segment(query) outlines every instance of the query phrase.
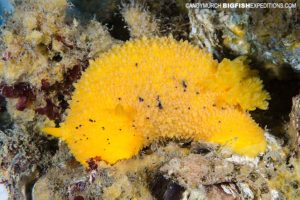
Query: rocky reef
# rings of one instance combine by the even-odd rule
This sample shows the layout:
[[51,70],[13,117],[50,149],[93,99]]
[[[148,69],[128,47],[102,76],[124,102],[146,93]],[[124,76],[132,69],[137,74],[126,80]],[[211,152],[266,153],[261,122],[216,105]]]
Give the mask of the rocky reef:
[[[299,195],[300,179],[300,157],[299,153],[300,115],[299,79],[300,67],[300,23],[299,0],[296,8],[284,9],[206,9],[186,8],[186,1],[177,0],[165,1],[106,1],[80,1],[52,0],[51,2],[39,0],[14,0],[14,12],[7,15],[1,29],[0,51],[2,56],[0,60],[0,179],[9,192],[10,199],[70,199],[74,200],[95,199],[231,199],[297,199]],[[223,146],[205,142],[182,139],[169,139],[156,141],[144,148],[133,158],[120,161],[112,166],[96,158],[88,160],[88,168],[83,167],[73,156],[64,142],[42,133],[39,128],[47,126],[59,126],[66,118],[75,83],[89,66],[89,60],[93,60],[109,50],[116,44],[121,44],[128,40],[146,37],[171,36],[177,40],[185,40],[212,53],[219,62],[224,58],[234,59],[239,56],[245,56],[250,67],[258,71],[271,97],[269,109],[250,112],[251,116],[264,128],[267,145],[267,151],[253,159],[235,154]]]

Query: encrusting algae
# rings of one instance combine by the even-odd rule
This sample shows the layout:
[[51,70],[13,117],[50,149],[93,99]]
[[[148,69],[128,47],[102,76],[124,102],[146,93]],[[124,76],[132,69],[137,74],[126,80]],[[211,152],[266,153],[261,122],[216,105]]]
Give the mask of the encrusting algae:
[[122,159],[127,159],[138,153],[140,149],[154,141],[163,138],[169,138],[190,139],[215,143],[225,146],[237,153],[247,156],[256,156],[265,150],[266,143],[262,129],[256,124],[247,111],[255,110],[256,108],[267,109],[268,105],[269,94],[263,90],[262,82],[257,76],[256,72],[248,68],[242,57],[231,61],[225,58],[220,64],[207,52],[184,41],[179,42],[169,37],[133,40],[117,46],[94,61],[90,61],[90,65],[76,84],[66,119],[58,128],[44,127],[43,131],[65,141],[78,161],[86,166],[89,159],[98,158],[112,164]]

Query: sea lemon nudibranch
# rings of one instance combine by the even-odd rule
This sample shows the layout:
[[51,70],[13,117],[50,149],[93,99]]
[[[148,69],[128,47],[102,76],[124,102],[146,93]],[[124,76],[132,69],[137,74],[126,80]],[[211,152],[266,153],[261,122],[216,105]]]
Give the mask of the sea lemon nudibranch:
[[248,156],[255,156],[264,151],[266,147],[263,131],[248,114],[248,110],[267,109],[268,105],[269,94],[263,90],[262,81],[257,77],[257,73],[244,64],[243,57],[232,60],[225,59],[220,63],[213,59],[211,54],[186,42],[175,40],[169,37],[163,37],[130,41],[115,47],[95,60],[90,61],[90,65],[76,84],[66,119],[58,128],[47,127],[42,130],[53,136],[58,137],[66,142],[76,159],[86,166],[86,162],[91,158],[97,157],[111,164],[123,159],[127,159],[138,153],[140,149],[154,141],[163,138],[173,138],[192,139],[198,141],[205,141],[224,145],[236,153]]

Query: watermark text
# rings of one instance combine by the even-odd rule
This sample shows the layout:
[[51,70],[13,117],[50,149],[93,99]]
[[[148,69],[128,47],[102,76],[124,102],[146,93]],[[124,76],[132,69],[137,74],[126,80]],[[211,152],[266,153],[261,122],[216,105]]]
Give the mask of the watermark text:
[[230,9],[234,8],[249,9],[265,9],[269,8],[274,9],[293,9],[297,8],[297,4],[295,3],[186,3],[185,6],[189,9],[215,9],[219,8]]

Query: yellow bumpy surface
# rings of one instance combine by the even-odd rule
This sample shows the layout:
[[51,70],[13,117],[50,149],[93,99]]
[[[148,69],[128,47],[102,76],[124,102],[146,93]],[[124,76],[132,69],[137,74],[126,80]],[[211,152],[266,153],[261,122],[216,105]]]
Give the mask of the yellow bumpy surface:
[[225,146],[240,154],[248,156],[255,156],[266,149],[266,144],[262,129],[255,123],[247,112],[256,108],[267,109],[269,96],[267,92],[263,90],[262,82],[254,71],[249,69],[244,63],[244,59],[238,58],[232,61],[225,59],[220,63],[214,60],[211,54],[192,45],[187,42],[177,41],[172,38],[156,38],[150,39],[145,38],[138,40],[130,41],[121,46],[117,46],[94,61],[90,61],[90,65],[76,84],[66,119],[59,128],[46,127],[42,130],[51,135],[58,137],[66,142],[77,160],[86,166],[86,161],[91,158],[97,157],[112,164],[121,159],[127,159],[138,153],[140,149],[154,141],[163,138],[180,138],[217,143]]

